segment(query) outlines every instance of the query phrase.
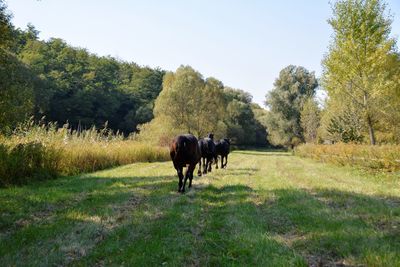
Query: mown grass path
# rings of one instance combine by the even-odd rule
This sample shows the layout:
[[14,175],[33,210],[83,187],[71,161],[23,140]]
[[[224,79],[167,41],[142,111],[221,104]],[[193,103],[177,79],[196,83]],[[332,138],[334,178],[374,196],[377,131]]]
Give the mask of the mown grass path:
[[48,266],[61,265],[84,266],[122,265],[133,266],[303,266],[359,265],[376,266],[400,266],[400,174],[370,174],[355,169],[323,164],[281,152],[237,151],[231,154],[227,170],[217,170],[204,177],[194,179],[194,188],[184,195],[177,193],[177,178],[171,162],[157,163],[139,163],[76,177],[69,177],[24,187],[0,189],[0,265],[5,266]]

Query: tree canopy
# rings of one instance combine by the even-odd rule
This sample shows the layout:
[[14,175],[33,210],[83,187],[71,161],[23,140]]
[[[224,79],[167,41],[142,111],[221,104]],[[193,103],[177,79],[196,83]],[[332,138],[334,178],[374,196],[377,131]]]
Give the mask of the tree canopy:
[[[376,144],[376,131],[382,126],[382,122],[389,120],[394,116],[399,118],[399,110],[393,111],[393,105],[399,107],[398,102],[396,103],[390,100],[399,89],[399,73],[400,67],[398,55],[395,50],[395,40],[390,38],[391,22],[390,16],[386,11],[386,5],[380,0],[339,0],[333,6],[333,17],[328,21],[334,31],[333,39],[328,53],[323,62],[324,71],[322,79],[323,87],[328,91],[330,107],[343,105],[345,107],[337,109],[346,113],[349,106],[358,111],[361,117],[364,131],[369,136],[370,144]],[[337,122],[344,119],[347,114],[337,114],[332,119]],[[385,127],[389,125],[387,122]]]
[[263,109],[253,103],[251,95],[241,90],[234,89],[224,86],[222,82],[212,77],[204,79],[200,73],[189,66],[181,66],[174,72],[168,72],[164,77],[163,88],[155,103],[155,118],[148,124],[142,126],[141,131],[141,137],[155,141],[161,144],[169,142],[172,136],[178,133],[186,132],[191,133],[199,137],[204,137],[208,132],[213,132],[217,138],[227,137],[231,138],[234,144],[247,145],[259,145],[263,146],[267,145],[266,133],[266,129],[252,110],[259,110],[258,114],[262,113]]
[[290,65],[280,71],[279,76],[275,81],[274,87],[266,96],[266,105],[270,108],[269,116],[266,122],[270,140],[274,144],[279,145],[292,146],[304,141],[305,139],[303,129],[301,125],[301,113],[304,103],[310,98],[314,97],[315,92],[318,85],[314,72],[310,72],[303,67]]
[[[164,71],[158,68],[141,67],[134,63],[121,61],[111,57],[101,57],[91,53],[84,49],[72,47],[62,40],[54,38],[47,41],[38,40],[38,32],[33,25],[28,25],[26,30],[15,29],[11,23],[4,4],[0,1],[0,31],[2,44],[0,48],[2,60],[0,70],[2,77],[3,97],[0,105],[3,112],[2,118],[8,122],[0,125],[0,131],[5,131],[32,115],[35,120],[55,121],[61,125],[68,122],[71,127],[77,129],[89,128],[93,126],[102,127],[105,123],[113,130],[128,134],[137,130],[137,125],[150,121],[153,117],[153,109],[155,100],[161,90]],[[14,120],[8,119],[4,110],[15,113]]]

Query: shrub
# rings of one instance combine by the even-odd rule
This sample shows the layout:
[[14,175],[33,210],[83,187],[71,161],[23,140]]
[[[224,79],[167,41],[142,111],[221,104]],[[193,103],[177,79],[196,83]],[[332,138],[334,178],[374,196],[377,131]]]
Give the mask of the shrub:
[[390,171],[396,171],[400,170],[400,145],[384,145],[376,146],[352,144],[347,144],[339,143],[332,145],[319,145],[307,144],[299,146],[295,149],[295,154],[302,157],[309,157],[324,162],[329,162],[342,165],[348,165],[359,166],[370,169]]

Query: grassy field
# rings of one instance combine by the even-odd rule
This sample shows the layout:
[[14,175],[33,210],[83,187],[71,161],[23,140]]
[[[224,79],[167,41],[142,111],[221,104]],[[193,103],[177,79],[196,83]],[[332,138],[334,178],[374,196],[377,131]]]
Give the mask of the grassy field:
[[315,162],[309,159],[303,159],[284,152],[234,151],[231,155],[227,170],[218,170],[206,176],[194,179],[194,187],[184,195],[177,193],[177,178],[171,162],[157,163],[139,163],[79,176],[63,178],[22,187],[0,189],[0,261],[2,266],[70,265],[75,266],[131,265],[138,266],[254,266],[330,266],[335,265],[400,266],[400,174],[372,174],[348,167],[339,167]]

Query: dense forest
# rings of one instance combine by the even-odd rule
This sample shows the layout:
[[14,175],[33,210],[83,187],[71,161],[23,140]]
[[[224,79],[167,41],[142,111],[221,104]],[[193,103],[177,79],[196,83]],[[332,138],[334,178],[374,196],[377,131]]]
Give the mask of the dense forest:
[[[113,131],[122,133],[126,136],[140,132],[139,139],[165,145],[172,136],[180,132],[189,132],[201,137],[210,132],[215,132],[218,137],[230,137],[235,144],[264,146],[269,144],[290,147],[294,147],[302,143],[332,143],[341,142],[350,143],[391,144],[400,142],[400,58],[395,38],[391,37],[391,16],[385,4],[380,1],[337,1],[332,5],[333,15],[329,21],[334,33],[326,54],[322,61],[323,73],[321,77],[301,66],[290,65],[282,69],[271,90],[266,95],[267,110],[252,102],[252,96],[244,91],[228,87],[216,78],[204,76],[190,66],[181,66],[175,72],[142,66],[110,57],[98,56],[84,49],[70,46],[63,40],[55,38],[45,41],[38,38],[39,33],[33,25],[29,25],[24,30],[14,27],[4,2],[0,0],[0,87],[0,131],[4,134],[10,134],[20,123],[32,118],[36,122],[57,122],[60,127],[65,124],[78,131],[94,127],[98,128],[107,127]],[[324,91],[328,97],[322,102],[316,100],[316,90]]]
[[152,112],[155,99],[161,90],[162,81],[165,71],[146,67],[141,67],[134,63],[124,62],[111,57],[100,57],[90,53],[84,49],[72,47],[62,40],[56,38],[44,41],[38,39],[38,32],[32,25],[28,25],[26,30],[16,29],[10,22],[10,17],[5,11],[5,5],[1,4],[2,28],[1,67],[0,71],[2,87],[1,94],[2,99],[1,106],[0,127],[3,132],[12,129],[20,122],[32,116],[37,120],[55,121],[62,125],[68,122],[71,127],[78,128],[102,127],[107,121],[110,129],[118,130],[127,134],[136,130],[137,125],[149,121],[154,117]]
[[[91,53],[85,49],[72,47],[63,40],[54,38],[47,41],[39,40],[37,31],[33,25],[28,25],[25,30],[17,29],[12,25],[10,16],[1,0],[1,58],[0,75],[1,79],[0,130],[4,133],[10,133],[20,123],[32,117],[36,122],[56,122],[61,126],[66,123],[72,128],[78,130],[87,129],[93,126],[100,128],[107,124],[108,128],[128,135],[146,126],[139,127],[139,125],[150,122],[154,116],[153,111],[155,102],[163,87],[166,95],[172,75],[178,76],[184,70],[188,71],[181,76],[184,80],[186,75],[195,75],[199,84],[182,84],[178,92],[185,102],[190,104],[180,111],[188,112],[189,120],[198,123],[197,127],[184,127],[184,121],[175,121],[174,124],[183,124],[176,128],[202,136],[209,131],[216,131],[220,137],[228,135],[238,144],[255,145],[267,145],[266,128],[257,120],[266,114],[264,110],[252,101],[251,95],[243,91],[225,87],[221,82],[213,78],[204,78],[190,67],[181,67],[174,73],[157,68],[142,67],[132,62],[125,62],[109,56],[103,57]],[[165,110],[160,107],[157,113],[173,114],[175,106],[179,111],[178,102],[171,99],[172,105],[164,106]],[[161,96],[159,103],[163,102]],[[164,134],[158,138],[163,139]]]

